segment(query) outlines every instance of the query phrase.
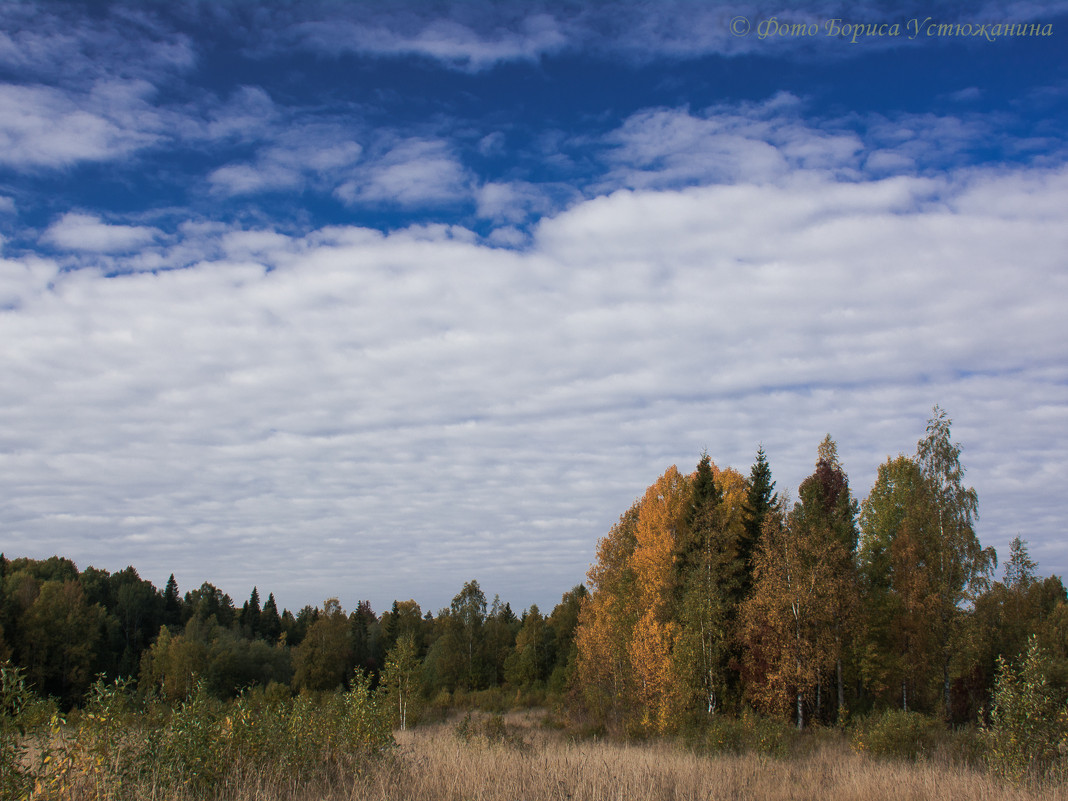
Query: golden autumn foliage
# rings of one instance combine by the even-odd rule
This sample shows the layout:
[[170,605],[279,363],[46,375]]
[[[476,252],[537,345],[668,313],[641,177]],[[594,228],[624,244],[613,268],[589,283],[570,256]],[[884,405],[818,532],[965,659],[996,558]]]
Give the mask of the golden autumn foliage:
[[718,468],[705,456],[697,473],[686,477],[674,466],[668,468],[599,544],[597,563],[589,570],[590,594],[584,606],[576,639],[578,650],[577,682],[594,716],[620,728],[648,732],[664,732],[678,725],[695,707],[714,714],[727,689],[726,675],[742,568],[736,546],[745,533],[747,482],[736,470]]
[[670,604],[675,585],[675,554],[678,543],[685,534],[691,492],[689,482],[673,465],[647,490],[641,502],[635,533],[636,543],[632,561],[637,586],[639,607],[645,612],[651,612],[658,620],[665,620],[671,613]]
[[640,712],[639,726],[642,731],[666,732],[678,718],[682,696],[673,659],[678,630],[677,624],[672,621],[660,622],[653,609],[648,609],[634,629],[629,648],[629,653],[634,672],[634,699]]
[[597,716],[617,726],[663,731],[672,719],[680,696],[674,655],[678,626],[673,620],[675,614],[676,564],[678,545],[687,528],[691,490],[689,479],[672,466],[659,478],[599,544],[597,561],[588,574],[591,591],[583,607],[576,636],[578,651],[577,679],[589,707]]
[[742,608],[742,636],[745,642],[749,696],[759,709],[786,718],[794,709],[799,726],[803,725],[805,704],[809,702],[822,674],[833,664],[833,624],[827,597],[834,579],[832,555],[804,536],[794,516],[785,514],[780,506],[767,518],[755,560],[755,583],[753,592]]

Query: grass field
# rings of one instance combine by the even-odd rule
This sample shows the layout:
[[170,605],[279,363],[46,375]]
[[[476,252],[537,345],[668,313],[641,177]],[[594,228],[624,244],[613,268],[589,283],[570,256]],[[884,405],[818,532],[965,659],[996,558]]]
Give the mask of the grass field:
[[[853,752],[843,738],[823,737],[803,755],[782,760],[752,754],[702,756],[670,743],[619,743],[600,740],[575,740],[540,726],[538,713],[510,713],[502,718],[476,717],[466,727],[455,720],[397,733],[398,749],[358,782],[335,797],[368,801],[662,801],[790,800],[815,799],[830,801],[917,801],[924,799],[999,801],[1068,800],[1068,787],[1019,787],[1002,783],[981,772],[934,760],[912,763],[877,760]],[[242,801],[260,801],[264,796],[248,795]]]
[[[267,752],[253,749],[231,752],[234,758],[223,761],[210,787],[187,784],[149,772],[118,780],[98,758],[86,759],[84,755],[102,753],[90,747],[71,763],[81,780],[39,784],[27,797],[31,801],[381,801],[723,801],[734,799],[750,801],[910,801],[928,799],[995,801],[1068,801],[1068,784],[1011,784],[961,762],[959,753],[942,748],[918,762],[897,761],[854,752],[845,733],[827,729],[791,735],[789,747],[780,758],[752,751],[737,753],[700,753],[676,741],[627,741],[571,736],[565,729],[547,726],[545,710],[527,710],[498,715],[486,712],[452,713],[449,719],[394,733],[395,743],[376,756],[343,753],[329,768],[313,758],[281,770],[262,761]],[[74,731],[57,736],[69,740]]]

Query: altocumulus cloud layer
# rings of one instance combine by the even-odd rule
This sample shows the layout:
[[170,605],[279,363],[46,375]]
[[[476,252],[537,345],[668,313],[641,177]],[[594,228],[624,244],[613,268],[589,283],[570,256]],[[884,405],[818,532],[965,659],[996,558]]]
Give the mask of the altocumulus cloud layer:
[[[277,58],[367,58],[438,81],[485,81],[506,67],[538,75],[585,45],[631,69],[757,47],[730,39],[710,11],[694,25],[672,25],[627,7],[647,35],[609,29],[612,16],[545,6],[488,28],[461,3],[437,18],[411,9],[363,21],[332,6],[267,25],[252,5],[177,7],[166,21],[129,6],[72,25],[57,7],[10,9],[0,53],[12,78],[1,87],[4,179],[0,191],[0,535],[7,555],[62,555],[114,570],[131,563],[158,584],[173,570],[184,590],[209,579],[240,598],[255,584],[292,608],[337,594],[349,608],[366,596],[379,611],[397,597],[441,607],[471,577],[515,606],[550,606],[585,574],[597,539],[670,463],[689,471],[702,452],[746,472],[762,442],[781,490],[792,491],[811,468],[824,433],[835,436],[855,494],[864,497],[885,457],[912,452],[935,402],[948,410],[980,503],[980,538],[1002,550],[1020,533],[1046,573],[1066,570],[1063,487],[1068,480],[1068,363],[1064,362],[1068,186],[1063,136],[1039,118],[968,105],[981,90],[943,97],[943,111],[892,106],[852,111],[782,90],[689,103],[654,94],[622,112],[541,123],[520,115],[504,120],[493,103],[462,109],[458,98],[408,120],[386,100],[340,104],[315,82],[294,90],[270,72]],[[246,59],[261,71],[220,89],[198,75],[216,54],[201,23],[226,14]],[[45,48],[61,48],[83,72],[55,70]],[[1064,97],[1053,81],[1032,86],[1032,100]]]

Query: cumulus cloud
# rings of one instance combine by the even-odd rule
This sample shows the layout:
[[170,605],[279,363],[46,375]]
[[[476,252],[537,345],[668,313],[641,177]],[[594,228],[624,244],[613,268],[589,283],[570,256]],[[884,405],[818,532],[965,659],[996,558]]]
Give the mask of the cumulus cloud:
[[549,213],[557,207],[557,201],[552,195],[551,188],[523,181],[513,182],[489,182],[481,186],[476,193],[477,209],[476,213],[479,217],[501,222],[516,223],[523,222],[532,216],[539,216]]
[[417,138],[408,138],[395,143],[384,153],[372,159],[349,180],[337,187],[335,193],[338,198],[349,204],[384,203],[407,207],[448,204],[466,200],[470,192],[470,176],[447,142],[440,140]]
[[[384,606],[401,595],[442,606],[469,577],[518,604],[551,604],[583,575],[598,537],[669,463],[690,470],[702,450],[745,471],[762,440],[781,489],[793,489],[812,468],[817,443],[828,430],[837,438],[855,493],[863,496],[885,456],[912,451],[935,401],[950,409],[981,504],[983,541],[1000,547],[1022,532],[1047,571],[1065,569],[1057,500],[1047,491],[1068,479],[1062,431],[1066,284],[1058,280],[1068,237],[1055,212],[1068,202],[1066,171],[975,169],[936,180],[912,176],[849,182],[803,172],[773,184],[620,191],[581,203],[540,223],[523,253],[480,244],[471,231],[426,225],[390,234],[338,226],[295,238],[266,229],[189,227],[188,251],[217,254],[185,269],[104,277],[93,269],[53,274],[45,266],[6,262],[19,303],[0,314],[0,340],[20,347],[0,351],[0,444],[10,457],[0,464],[1,510],[11,547],[100,556],[119,550],[161,582],[172,569],[186,586],[208,579],[236,588],[286,586],[283,604],[316,603],[326,587]],[[210,543],[216,565],[193,558]]]
[[308,184],[336,186],[338,174],[345,175],[360,158],[363,147],[335,126],[308,124],[289,128],[272,139],[272,143],[261,150],[253,163],[227,165],[214,170],[208,178],[214,189],[228,195],[239,195],[263,191],[300,189]]
[[151,227],[109,224],[92,214],[69,212],[52,224],[43,234],[42,241],[66,251],[82,251],[98,253],[119,253],[128,252],[152,243],[161,235],[160,231]]
[[62,167],[81,161],[100,161],[118,158],[158,141],[160,124],[141,96],[149,87],[139,84],[106,84],[95,87],[89,95],[78,97],[49,87],[0,85],[0,163],[17,168]]
[[[59,553],[115,570],[131,562],[160,585],[173,570],[186,590],[208,579],[235,593],[267,587],[292,608],[340,593],[347,607],[368,596],[379,611],[399,596],[440,607],[472,576],[519,607],[551,604],[583,575],[598,538],[668,464],[690,470],[702,450],[745,471],[762,440],[783,491],[811,472],[817,443],[832,432],[858,495],[863,495],[885,456],[912,451],[935,401],[949,409],[982,507],[980,537],[999,548],[1021,533],[1046,571],[1064,572],[1063,501],[1050,490],[1068,480],[1064,357],[1066,148],[1055,118],[983,113],[966,81],[941,90],[956,113],[869,112],[814,116],[809,99],[784,92],[762,101],[690,108],[657,89],[665,105],[622,112],[603,106],[547,123],[502,120],[463,93],[507,76],[493,67],[582,52],[619,62],[807,46],[730,35],[727,15],[764,13],[753,4],[728,10],[681,0],[666,7],[632,3],[575,7],[456,3],[446,11],[421,4],[279,4],[250,15],[231,4],[172,3],[163,14],[116,2],[92,20],[53,5],[0,8],[0,64],[21,84],[0,86],[0,164],[13,175],[0,276],[0,507],[6,546],[35,557]],[[363,94],[335,81],[305,105],[265,64],[263,89],[242,77],[221,90],[194,70],[201,53],[177,29],[202,30],[211,18],[245,67],[282,49],[312,75],[335,55],[375,74],[384,58],[458,88],[394,119],[400,83]],[[139,191],[157,205],[130,216],[50,189],[107,161],[116,167],[115,198]],[[1019,104],[1059,110],[1061,88],[1019,94]],[[1045,14],[1037,6],[989,4],[983,18]],[[845,5],[787,6],[779,13],[843,16]],[[873,17],[914,12],[868,3]],[[43,232],[22,223],[34,215],[51,223]]]

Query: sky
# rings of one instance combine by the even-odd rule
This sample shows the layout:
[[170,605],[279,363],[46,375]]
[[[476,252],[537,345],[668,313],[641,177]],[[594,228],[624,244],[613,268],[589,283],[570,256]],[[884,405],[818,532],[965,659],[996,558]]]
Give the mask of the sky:
[[598,540],[670,464],[691,472],[703,453],[747,475],[762,444],[779,490],[792,494],[814,467],[818,443],[830,432],[856,498],[863,500],[886,458],[913,454],[936,404],[946,411],[979,505],[978,537],[1005,561],[1012,537],[1024,538],[1041,575],[1068,573],[1068,46],[1068,2],[898,3],[527,2],[159,2],[0,3],[0,547],[9,558],[59,555],[115,572],[130,564],[160,588],[173,572],[183,593],[209,580],[241,603],[255,587],[292,610],[336,596],[347,610],[367,598],[377,613],[408,597],[437,612],[471,579],[518,611],[535,603],[546,612],[587,574]]

